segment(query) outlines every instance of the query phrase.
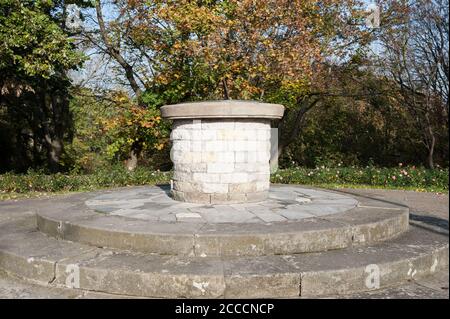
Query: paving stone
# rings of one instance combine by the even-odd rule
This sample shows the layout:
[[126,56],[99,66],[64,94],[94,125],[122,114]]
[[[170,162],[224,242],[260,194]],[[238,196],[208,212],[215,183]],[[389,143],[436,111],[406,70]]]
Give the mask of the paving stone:
[[274,208],[281,208],[286,206],[284,205],[278,201],[270,199],[268,200],[260,203],[258,204],[265,207]]
[[313,214],[305,212],[300,210],[290,209],[278,209],[280,210],[275,210],[280,214],[286,218],[292,220],[297,220],[306,218],[310,218],[315,217]]
[[159,221],[168,222],[176,222],[177,220],[176,215],[174,214],[164,214],[166,215],[159,216]]
[[259,218],[268,223],[275,222],[283,222],[287,220],[287,218],[282,216],[281,215],[270,212],[255,212],[254,214]]
[[342,209],[342,207],[336,206],[317,205],[313,207],[304,207],[301,211],[305,213],[310,214],[314,216],[325,216],[334,214],[338,214],[346,211],[349,209]]
[[177,213],[176,216],[178,218],[201,218],[201,215],[196,213],[191,213],[185,212],[187,213]]
[[210,223],[244,223],[248,220],[254,217],[254,215],[248,212],[236,211],[220,211],[217,207],[214,212],[213,210],[203,212],[199,213],[202,215],[203,219]]
[[115,215],[128,217],[132,215],[136,215],[142,213],[142,210],[134,209],[119,209],[112,212],[111,211],[111,215]]
[[[236,211],[241,211],[245,213],[251,212],[254,216],[249,216],[244,213],[245,218],[239,219],[239,218],[216,214],[208,221],[213,223],[238,222],[246,222],[250,223],[261,222],[267,222],[259,218],[258,213],[263,213],[267,212],[266,208],[280,209],[287,208],[288,210],[284,216],[288,219],[297,220],[300,218],[309,217],[309,215],[322,216],[340,213],[350,209],[356,205],[357,201],[353,198],[329,192],[291,187],[278,187],[276,186],[271,189],[269,194],[270,198],[262,202],[237,204],[227,206],[218,204],[214,205],[210,205],[210,207],[219,207],[218,211],[232,214]],[[164,192],[158,188],[160,193],[150,199],[140,197],[144,193],[142,188],[134,193],[129,190],[124,191],[129,197],[129,203],[125,200],[120,192],[117,193],[120,200],[115,201],[111,199],[104,200],[97,200],[101,195],[86,201],[86,205],[98,211],[115,215],[122,215],[125,217],[131,214],[136,218],[140,216],[147,216],[138,214],[134,209],[143,209],[146,213],[150,210],[154,210],[159,211],[158,216],[175,212],[180,212],[185,208],[194,209],[204,206],[201,204],[185,203],[174,201]],[[281,222],[283,218],[271,216],[271,212],[265,217],[273,222],[278,219]],[[309,192],[308,197],[302,198],[300,192]],[[173,221],[173,217],[162,218],[162,220]],[[186,220],[179,217],[178,222],[182,222]],[[107,196],[113,196],[114,193],[109,192]],[[107,203],[108,205],[103,206],[99,203]],[[222,202],[227,202],[229,199],[223,199]],[[222,221],[220,216],[225,216]],[[247,198],[252,194],[248,193]],[[305,199],[307,201],[298,202]],[[142,205],[137,207],[133,205]],[[220,208],[221,206],[229,208]],[[189,222],[195,222],[190,219]]]

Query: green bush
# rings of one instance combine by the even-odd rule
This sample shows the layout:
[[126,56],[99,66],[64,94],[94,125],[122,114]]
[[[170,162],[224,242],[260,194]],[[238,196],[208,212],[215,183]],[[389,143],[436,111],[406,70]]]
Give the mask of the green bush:
[[313,169],[299,167],[281,170],[271,176],[272,183],[295,184],[320,185],[326,184],[347,185],[361,185],[377,187],[409,189],[425,190],[448,191],[448,186],[449,180],[448,169],[439,168],[434,170],[412,167],[384,168],[370,167],[363,168],[353,167],[342,167],[330,168],[324,166]]
[[5,193],[51,192],[82,191],[92,190],[111,187],[115,187],[152,184],[165,183],[169,182],[171,176],[171,172],[165,172],[153,171],[143,168],[139,168],[131,173],[121,166],[98,169],[95,173],[87,175],[69,174],[63,174],[59,173],[51,175],[47,175],[39,171],[28,171],[27,174],[19,174],[7,173],[0,175],[0,192]]
[[[434,191],[448,191],[448,169],[438,169],[432,170],[412,167],[384,168],[368,167],[364,168],[352,167],[343,167],[329,168],[324,166],[314,169],[302,168],[302,167],[280,170],[270,178],[273,183],[291,184],[348,186],[360,186],[407,189]],[[19,174],[7,173],[0,175],[0,194],[16,193],[23,194],[34,192],[53,192],[86,191],[105,188],[142,185],[150,185],[168,183],[172,176],[172,172],[160,172],[141,167],[132,172],[128,171],[122,166],[114,166],[112,167],[99,169],[92,174],[82,175],[76,173],[47,175],[42,171],[29,171],[25,174]]]

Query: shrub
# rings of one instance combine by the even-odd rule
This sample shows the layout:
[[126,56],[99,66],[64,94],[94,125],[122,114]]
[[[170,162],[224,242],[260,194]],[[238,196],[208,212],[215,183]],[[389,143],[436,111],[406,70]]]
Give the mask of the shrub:
[[19,174],[7,173],[0,175],[0,192],[5,193],[52,192],[77,191],[84,191],[110,187],[116,187],[138,185],[151,185],[159,183],[168,183],[171,177],[171,172],[165,172],[153,171],[143,168],[139,168],[131,173],[121,166],[114,166],[114,167],[99,169],[95,173],[87,175],[56,173],[58,174],[47,175],[40,171],[28,171],[27,174]]
[[371,166],[365,168],[353,167],[339,167],[331,168],[322,166],[312,169],[299,167],[280,170],[270,178],[273,183],[294,184],[307,184],[311,185],[328,184],[353,185],[362,185],[378,187],[395,188],[405,188],[429,190],[444,190],[448,191],[448,184],[449,180],[448,173],[448,169],[439,168],[434,170],[412,167],[384,168],[379,168]]
[[[318,185],[334,185],[338,186],[361,185],[372,187],[411,189],[434,191],[448,191],[448,169],[441,168],[432,170],[412,167],[386,168],[368,167],[364,168],[354,167],[340,167],[330,168],[324,166],[313,169],[299,167],[281,170],[271,176],[272,183]],[[48,175],[41,171],[30,170],[25,174],[19,174],[7,173],[0,175],[0,193],[58,192],[77,191],[86,191],[112,187],[116,187],[160,184],[169,182],[172,176],[172,172],[160,172],[141,167],[132,172],[128,171],[121,165],[102,168],[91,174],[84,175],[75,173],[69,174],[56,174]]]

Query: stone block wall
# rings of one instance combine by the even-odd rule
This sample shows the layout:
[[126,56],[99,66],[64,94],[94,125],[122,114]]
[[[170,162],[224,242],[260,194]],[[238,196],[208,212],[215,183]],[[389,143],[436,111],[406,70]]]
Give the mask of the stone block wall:
[[226,203],[255,202],[267,199],[270,182],[270,119],[203,119],[201,120],[175,120],[171,137],[172,143],[171,158],[174,164],[174,175],[172,183],[172,194],[174,199],[188,202],[217,204]]

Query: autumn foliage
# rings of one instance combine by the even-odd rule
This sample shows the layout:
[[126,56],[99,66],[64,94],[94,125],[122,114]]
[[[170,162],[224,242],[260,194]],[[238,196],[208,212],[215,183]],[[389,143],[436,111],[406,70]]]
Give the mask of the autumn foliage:
[[[350,20],[356,21],[361,17],[354,9],[357,5],[357,1],[347,0],[343,1],[327,0],[322,1],[302,0],[263,0],[191,1],[187,0],[175,1],[130,1],[122,10],[134,13],[125,24],[130,30],[130,36],[136,45],[146,47],[153,63],[153,77],[147,85],[152,90],[160,88],[175,90],[179,99],[218,99],[222,98],[245,99],[264,99],[265,95],[281,88],[286,88],[303,93],[311,87],[315,75],[319,73],[323,60],[332,54],[343,56],[348,48],[345,44],[361,34],[359,29],[353,26]],[[339,46],[334,45],[340,36],[341,42]]]

